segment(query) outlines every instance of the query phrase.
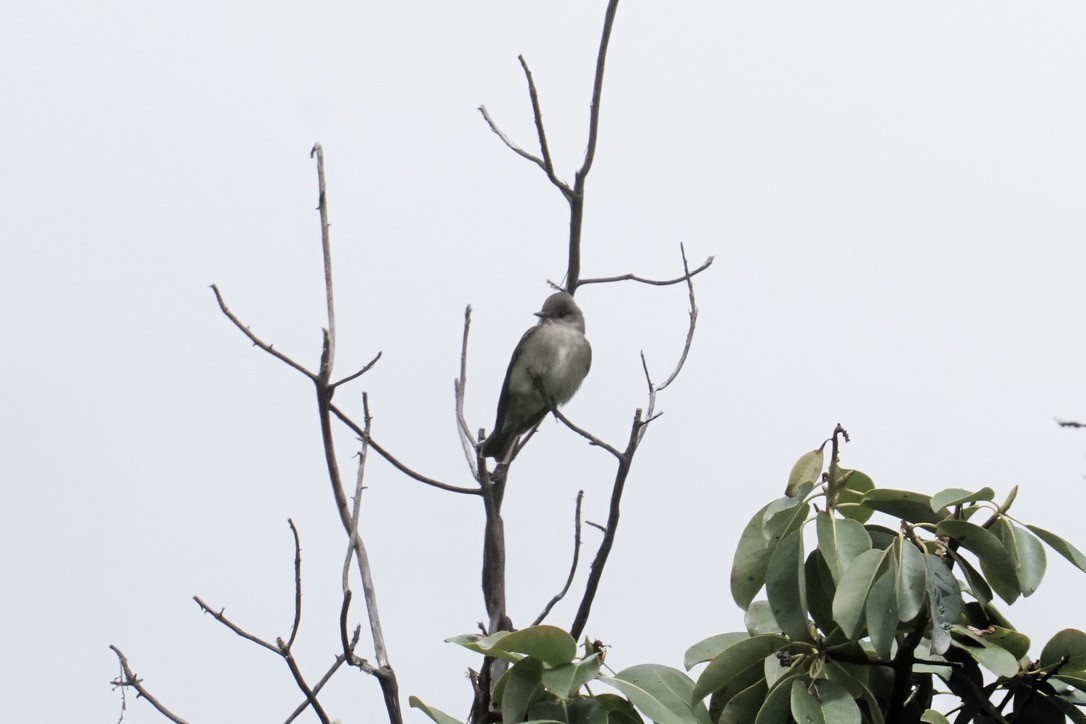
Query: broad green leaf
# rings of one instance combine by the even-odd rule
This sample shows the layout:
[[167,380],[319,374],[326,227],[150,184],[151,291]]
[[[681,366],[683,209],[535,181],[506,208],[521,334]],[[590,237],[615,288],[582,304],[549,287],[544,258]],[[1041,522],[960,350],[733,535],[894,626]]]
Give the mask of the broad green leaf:
[[710,698],[709,709],[710,719],[715,721],[724,708],[733,698],[746,689],[759,683],[765,683],[764,668],[764,660],[756,663],[739,673],[713,692]]
[[958,648],[970,654],[979,664],[998,676],[1009,678],[1016,676],[1020,670],[1018,658],[987,637],[975,634],[966,627],[956,625],[952,627],[952,633],[958,638],[952,639],[952,644]]
[[513,665],[508,672],[501,698],[502,721],[511,723],[524,722],[529,709],[544,693],[542,681],[542,663],[539,659],[528,657]]
[[990,488],[986,487],[974,492],[958,488],[952,488],[944,490],[932,496],[930,505],[933,511],[937,511],[943,508],[979,501],[990,501],[994,499],[994,491]]
[[887,571],[883,572],[871,587],[867,600],[865,611],[868,633],[876,653],[883,659],[890,659],[892,651],[892,646],[899,621],[899,616],[894,587],[896,576],[896,564],[891,556]]
[[569,701],[561,701],[547,700],[536,702],[528,712],[529,720],[524,724],[540,724],[553,722],[557,724],[608,724],[608,714],[595,699],[582,697]]
[[764,524],[763,533],[770,547],[776,545],[786,536],[793,531],[799,529],[805,521],[810,511],[810,506],[805,504],[792,506],[776,513],[767,519]]
[[409,696],[409,706],[418,709],[428,716],[430,719],[438,724],[463,724],[459,720],[435,708],[429,707],[418,698],[414,696]]
[[[1086,633],[1075,629],[1064,629],[1055,634],[1045,645],[1040,656],[1039,663],[1043,668],[1048,669],[1060,664],[1065,656],[1069,659],[1060,669],[1060,673],[1075,672],[1086,672]],[[1086,678],[1085,673],[1082,678]]]
[[963,574],[966,583],[971,594],[983,605],[987,604],[992,600],[993,594],[989,585],[982,575],[962,556],[957,553],[952,549],[948,549],[947,552]]
[[774,618],[788,636],[797,641],[812,641],[808,625],[805,584],[803,564],[804,560],[802,530],[793,530],[775,548],[771,556],[766,573],[766,591]]
[[562,699],[571,699],[581,687],[595,678],[599,671],[601,664],[598,654],[594,654],[582,660],[557,666],[544,671],[542,679],[545,688]]
[[1057,535],[1036,526],[1029,525],[1025,526],[1054,550],[1082,571],[1086,572],[1086,556],[1074,546]]
[[608,693],[601,693],[593,697],[607,714],[609,724],[644,724],[643,720],[631,703],[626,699],[617,695]]
[[984,638],[1009,651],[1019,662],[1026,657],[1031,643],[1029,637],[1017,631],[999,626],[991,626],[990,631],[983,634]]
[[809,554],[804,568],[807,599],[807,608],[817,627],[824,632],[830,632],[836,628],[832,608],[833,600],[836,592],[836,588],[830,571],[820,551],[816,549]]
[[1010,555],[1000,538],[982,527],[971,522],[958,520],[946,520],[937,525],[937,534],[951,538],[977,556],[981,565],[981,570],[995,593],[1008,603],[1013,603],[1019,595],[1019,586]]
[[749,633],[737,632],[730,632],[709,637],[690,647],[684,655],[684,666],[688,670],[697,664],[712,660],[731,646],[750,637]]
[[925,554],[925,562],[927,569],[927,587],[930,613],[932,620],[931,649],[932,653],[941,655],[945,653],[951,644],[951,627],[957,623],[963,609],[963,603],[959,586],[951,571],[941,558],[932,554]]
[[[867,704],[872,724],[884,724],[882,713],[877,699],[868,686],[867,679],[868,667],[861,665],[854,665],[847,667],[828,657],[823,663],[822,673],[824,677],[842,686],[853,699],[863,699]],[[857,676],[862,676],[863,680]]]
[[[781,635],[768,634],[751,637],[733,644],[710,662],[699,678],[693,690],[692,699],[699,700],[726,685],[733,679],[749,668],[756,665],[760,667],[764,659],[772,655],[789,643],[788,639]],[[750,684],[749,683],[734,691],[733,695]]]
[[786,495],[792,496],[803,483],[810,482],[817,484],[820,479],[824,460],[823,451],[820,447],[801,456],[794,465],[790,473],[786,489]]
[[1051,696],[1047,698],[1074,724],[1086,724],[1086,715],[1080,708],[1061,696]]
[[912,523],[937,523],[948,516],[949,512],[944,509],[933,511],[930,496],[910,491],[887,489],[875,489],[866,493],[862,502],[866,507]]
[[864,506],[861,502],[867,492],[874,489],[874,484],[870,477],[860,471],[844,469],[839,469],[839,479],[843,487],[839,487],[836,492],[836,511],[842,515],[861,523],[866,523],[873,513],[871,509]]
[[755,724],[787,724],[792,721],[791,712],[790,696],[792,683],[802,671],[807,670],[799,667],[794,667],[771,686],[770,686],[764,702],[755,719]]
[[1027,597],[1036,591],[1044,575],[1046,568],[1046,554],[1040,541],[1028,531],[1013,524],[1004,517],[1000,517],[995,523],[992,530],[1000,539],[1011,557],[1021,593]]
[[538,659],[552,666],[569,663],[573,660],[577,652],[576,642],[569,633],[557,627],[548,625],[540,625],[527,628],[511,633],[497,641],[489,650],[494,655],[499,655],[504,652],[521,654]]
[[860,522],[846,518],[838,518],[824,511],[817,513],[816,524],[818,544],[835,584],[839,581],[842,573],[859,554],[871,548],[871,537]]
[[764,679],[740,692],[727,702],[716,721],[720,724],[749,724],[754,721],[766,697],[768,688]]
[[645,664],[630,667],[621,671],[613,677],[599,677],[600,681],[607,683],[622,692],[636,708],[658,724],[710,724],[707,710],[701,701],[691,704],[694,682],[680,671],[661,665]]
[[476,653],[492,656],[514,663],[522,659],[525,655],[504,651],[495,651],[494,648],[500,640],[512,634],[508,631],[498,631],[492,634],[485,636],[478,634],[459,635],[445,639],[445,642],[460,645]]
[[923,554],[915,544],[909,540],[899,537],[894,544],[894,553],[896,565],[894,587],[900,622],[911,621],[921,612],[926,596],[926,569]]
[[920,721],[926,724],[950,724],[949,720],[944,715],[933,709],[927,709],[922,715]]
[[884,526],[869,523],[864,526],[872,541],[872,548],[877,549],[888,549],[901,534]]
[[803,679],[797,679],[792,683],[791,694],[791,709],[793,718],[798,722],[809,724],[862,724],[862,715],[855,701],[842,686],[832,681],[824,679],[815,680],[808,685]]
[[862,628],[864,611],[870,589],[885,567],[888,551],[873,549],[860,554],[845,571],[837,588],[832,607],[834,618],[849,639],[856,638]]
[[[949,680],[952,675],[953,669],[949,663],[945,663],[941,665],[938,663],[915,663],[913,667],[914,674],[931,674],[939,677],[945,680]],[[931,652],[930,641],[925,639],[917,648],[915,652],[916,661],[939,662],[947,662],[945,657]]]
[[779,634],[783,631],[773,616],[772,609],[768,601],[760,600],[752,603],[745,613],[744,622],[749,635],[773,633]]
[[772,503],[757,512],[742,531],[733,560],[733,564],[730,577],[730,586],[733,599],[741,609],[746,610],[764,584],[766,570],[771,552],[763,532],[763,518]]

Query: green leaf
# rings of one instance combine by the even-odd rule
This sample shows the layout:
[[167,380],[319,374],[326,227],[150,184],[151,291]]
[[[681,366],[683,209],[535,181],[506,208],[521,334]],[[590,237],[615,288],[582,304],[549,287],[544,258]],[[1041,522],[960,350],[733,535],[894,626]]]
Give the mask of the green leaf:
[[957,623],[963,609],[963,603],[959,586],[951,571],[942,559],[932,554],[925,554],[925,562],[927,569],[927,588],[929,603],[929,610],[932,620],[931,649],[932,653],[941,655],[945,653],[951,644],[951,627]]
[[779,634],[783,632],[773,615],[769,601],[759,600],[752,603],[745,613],[744,622],[749,635],[773,633]]
[[946,520],[937,525],[937,534],[954,539],[963,547],[974,553],[979,559],[982,571],[995,593],[1008,603],[1013,603],[1019,595],[1019,585],[1009,553],[1000,538],[989,531],[971,522],[959,520]]
[[765,700],[768,688],[766,683],[763,679],[740,692],[729,700],[716,720],[720,724],[749,724],[755,720],[760,709]]
[[894,543],[894,555],[896,564],[894,586],[899,619],[903,622],[912,620],[921,612],[926,596],[926,568],[922,551],[911,541],[898,536]]
[[490,654],[497,655],[504,653],[516,653],[536,658],[551,666],[569,663],[573,660],[577,652],[576,642],[569,633],[557,627],[548,625],[540,625],[527,628],[508,634],[490,647]]
[[1029,637],[1015,630],[998,626],[991,626],[988,632],[983,634],[986,639],[1010,652],[1019,662],[1026,657],[1031,643]]
[[805,584],[803,564],[804,560],[802,530],[793,530],[775,548],[771,556],[766,573],[766,591],[774,618],[787,636],[797,641],[812,641],[808,625]]
[[514,663],[525,657],[521,654],[513,653],[504,651],[494,652],[494,648],[501,639],[512,634],[507,631],[498,631],[490,635],[485,636],[478,634],[459,635],[445,639],[445,642],[460,645],[476,653],[493,656]]
[[[761,667],[762,661],[790,643],[784,636],[771,634],[750,637],[732,645],[710,662],[699,678],[692,694],[692,700],[699,700],[725,686],[737,676],[754,665]],[[738,693],[740,689],[736,689],[733,694]]]
[[830,632],[836,628],[832,610],[832,605],[836,589],[831,573],[820,551],[816,549],[809,554],[804,568],[807,598],[807,608],[817,627],[824,632]]
[[821,477],[824,459],[822,448],[820,447],[801,456],[794,465],[789,475],[786,491],[786,495],[792,496],[800,485],[807,482],[818,483]]
[[734,557],[730,578],[730,586],[733,599],[741,609],[746,610],[764,584],[766,570],[771,552],[764,534],[763,518],[772,503],[766,505],[755,514],[741,533]]
[[867,704],[872,724],[885,724],[878,700],[867,685],[868,666],[848,664],[849,668],[831,658],[826,658],[823,663],[822,673],[824,677],[844,687],[853,699],[863,699]]
[[1060,669],[1060,673],[1071,672],[1086,672],[1086,633],[1075,629],[1064,629],[1055,634],[1044,646],[1039,661],[1043,668],[1048,669],[1060,664],[1065,655],[1068,660]]
[[643,720],[631,703],[626,699],[617,695],[608,693],[601,693],[593,697],[607,714],[607,724],[644,724]]
[[680,671],[661,665],[645,664],[627,668],[612,677],[599,677],[600,681],[607,683],[622,692],[636,708],[658,724],[710,724],[707,708],[700,701],[691,705],[694,682]]
[[846,518],[838,518],[824,511],[817,513],[816,524],[818,544],[835,584],[839,581],[842,573],[859,554],[871,548],[871,537],[860,522]]
[[542,681],[542,662],[538,659],[528,657],[513,665],[508,672],[501,698],[502,721],[511,724],[523,722],[530,706],[542,696],[544,692]]
[[836,511],[842,515],[861,523],[866,523],[873,513],[871,509],[864,506],[861,501],[866,493],[876,487],[870,477],[860,471],[845,469],[839,469],[839,479],[843,487],[836,489]]
[[556,724],[608,724],[608,714],[595,699],[580,697],[570,701],[543,700],[535,703],[528,712],[529,721],[524,724],[541,724],[545,722],[556,722]]
[[882,659],[890,659],[892,651],[892,646],[899,621],[899,612],[897,606],[894,586],[896,575],[894,560],[891,556],[888,568],[873,584],[868,595],[865,612],[869,637],[876,652]]
[[872,548],[879,549],[885,549],[890,547],[896,539],[900,538],[900,533],[880,525],[867,523],[864,527],[872,539]]
[[425,704],[418,698],[414,696],[409,696],[409,706],[418,709],[428,716],[430,719],[438,724],[462,724],[459,720],[435,708],[430,707]]
[[943,509],[933,511],[930,496],[910,491],[887,489],[875,489],[866,493],[862,502],[866,507],[907,521],[911,523],[937,523],[948,516],[949,512]]
[[543,684],[546,689],[562,699],[571,699],[581,687],[596,677],[601,665],[598,654],[594,654],[580,661],[560,665],[544,671],[542,678]]
[[791,720],[791,712],[790,695],[792,682],[806,667],[797,666],[792,668],[783,676],[770,686],[764,702],[755,720],[755,724],[788,724]]
[[684,656],[684,666],[688,670],[697,664],[712,660],[725,650],[737,643],[749,638],[751,634],[740,632],[732,632],[711,636],[692,646],[687,650]]
[[[955,625],[951,629],[956,638],[952,639],[952,645],[966,652],[976,660],[979,664],[998,676],[1009,678],[1016,676],[1019,672],[1018,658],[987,637],[975,634],[966,627]],[[970,641],[977,645],[969,645]]]
[[970,592],[982,605],[987,604],[992,600],[993,594],[989,585],[983,577],[967,560],[952,549],[948,549],[947,552],[951,558],[958,566],[964,577]]
[[830,680],[820,679],[807,684],[803,679],[797,679],[792,682],[791,695],[791,709],[793,717],[798,722],[809,724],[862,724],[862,715],[855,701],[842,686]]
[[1054,550],[1082,571],[1086,572],[1086,556],[1074,546],[1057,535],[1036,526],[1030,525],[1025,526]]
[[832,607],[834,618],[845,634],[851,639],[856,637],[862,628],[863,619],[867,598],[871,587],[884,569],[888,551],[872,549],[859,555],[845,571],[837,588]]
[[921,716],[920,721],[925,724],[950,724],[949,720],[944,715],[933,709],[927,709]]
[[952,488],[944,490],[932,496],[930,505],[933,511],[937,511],[943,508],[979,501],[993,501],[995,492],[990,488],[986,487],[974,492],[958,488]]
[[769,547],[773,547],[791,532],[800,528],[805,521],[810,511],[810,506],[806,504],[791,506],[772,515],[764,523],[763,533],[768,542]]
[[1036,591],[1044,575],[1046,568],[1046,556],[1043,545],[1037,538],[1026,530],[1013,524],[1004,517],[1000,517],[993,526],[993,531],[1001,540],[1011,557],[1021,593],[1027,597]]

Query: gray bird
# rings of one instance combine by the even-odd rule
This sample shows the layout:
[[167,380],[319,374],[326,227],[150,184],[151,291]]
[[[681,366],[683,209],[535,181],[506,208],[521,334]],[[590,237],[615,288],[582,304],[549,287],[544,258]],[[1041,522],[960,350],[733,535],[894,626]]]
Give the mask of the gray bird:
[[591,347],[585,336],[584,316],[569,293],[559,292],[550,296],[536,315],[541,321],[525,332],[513,353],[498,402],[496,422],[492,433],[483,443],[481,451],[484,456],[504,461],[508,456],[518,436],[528,431],[544,418],[549,409],[549,397],[559,404],[564,404],[575,394],[589,371],[591,363]]

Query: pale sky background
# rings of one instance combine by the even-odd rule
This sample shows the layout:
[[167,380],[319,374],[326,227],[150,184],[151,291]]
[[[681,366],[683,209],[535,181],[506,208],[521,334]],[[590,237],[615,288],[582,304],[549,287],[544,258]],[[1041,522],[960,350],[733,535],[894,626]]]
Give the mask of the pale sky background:
[[[1,475],[2,485],[0,720],[116,722],[116,643],[158,698],[192,722],[280,722],[301,699],[282,660],[234,636],[195,607],[195,593],[265,638],[287,635],[292,608],[290,516],[302,532],[306,608],[296,654],[312,682],[334,658],[343,540],[324,476],[313,395],[307,381],[249,345],[214,307],[211,282],[263,339],[315,366],[323,321],[313,141],[326,148],[340,326],[339,369],[344,375],[383,350],[380,365],[337,398],[357,411],[362,388],[370,392],[376,438],[422,471],[460,485],[470,481],[455,435],[452,392],[465,304],[474,306],[467,413],[473,427],[489,426],[509,353],[565,266],[566,206],[537,169],[502,147],[475,110],[483,102],[509,135],[531,148],[535,132],[516,54],[524,52],[535,74],[558,167],[567,179],[581,159],[603,0],[376,3],[150,2],[8,2],[0,12],[0,125],[5,151],[0,187]],[[653,661],[680,667],[684,648],[708,635],[743,626],[726,584],[738,531],[758,506],[781,493],[791,463],[842,422],[854,436],[843,458],[888,488],[1022,487],[1014,513],[1086,546],[1086,434],[1057,428],[1052,417],[1086,418],[1083,274],[1086,252],[1086,5],[1073,2],[622,2],[611,45],[596,166],[588,183],[583,275],[677,275],[681,241],[695,264],[715,254],[715,266],[696,281],[701,322],[686,371],[664,395],[627,487],[621,530],[587,633],[608,642],[614,668]],[[480,501],[424,488],[372,459],[363,523],[400,690],[462,718],[471,700],[465,670],[479,658],[442,641],[484,619],[479,583]],[[511,617],[524,626],[561,584],[569,563],[573,499],[584,488],[586,517],[604,521],[613,461],[549,420],[520,460],[506,499]],[[617,445],[645,397],[638,350],[661,378],[675,361],[686,326],[686,290],[628,284],[586,287],[578,295],[595,353],[593,371],[566,413]],[[1007,612],[1040,645],[1061,627],[1085,627],[1086,578],[1053,554],[1040,592]],[[383,720],[374,680],[344,669],[321,698],[345,724]],[[130,697],[126,723],[162,721],[146,703]],[[569,601],[550,620],[568,627],[575,604]],[[600,536],[586,530],[586,562]]]

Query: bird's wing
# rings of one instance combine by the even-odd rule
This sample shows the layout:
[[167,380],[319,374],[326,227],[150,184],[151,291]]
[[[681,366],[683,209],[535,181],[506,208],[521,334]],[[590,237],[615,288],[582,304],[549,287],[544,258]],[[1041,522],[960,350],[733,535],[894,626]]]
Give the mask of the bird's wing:
[[514,368],[522,355],[528,341],[533,334],[539,329],[539,324],[530,328],[525,332],[515,348],[510,361],[505,377],[499,398],[494,432],[500,432],[504,424],[507,405],[509,401],[509,389]]

